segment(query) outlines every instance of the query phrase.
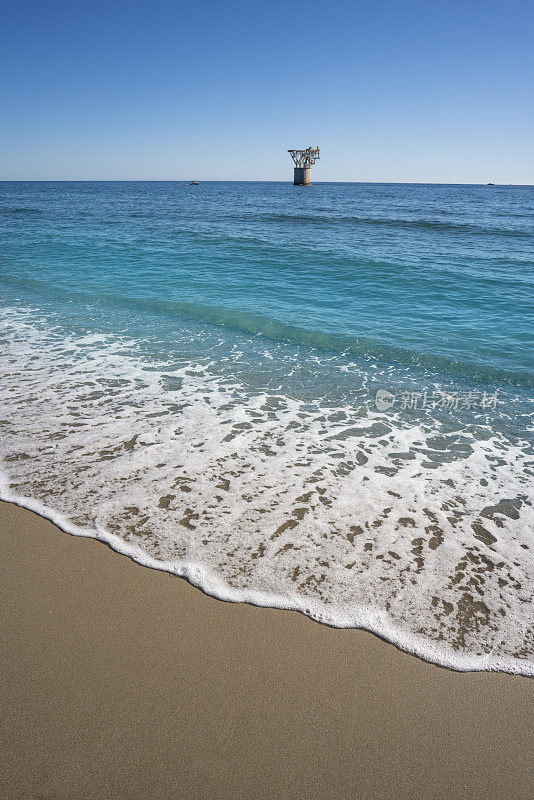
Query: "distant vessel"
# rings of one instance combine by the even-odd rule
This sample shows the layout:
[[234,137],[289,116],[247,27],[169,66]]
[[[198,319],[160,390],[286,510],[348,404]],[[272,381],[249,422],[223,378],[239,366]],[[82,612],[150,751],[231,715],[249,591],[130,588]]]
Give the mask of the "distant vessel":
[[489,182],[491,183],[486,184],[489,186],[493,186],[496,184]]
[[199,181],[194,180],[190,182],[189,185],[192,186],[194,185],[195,186],[199,185]]

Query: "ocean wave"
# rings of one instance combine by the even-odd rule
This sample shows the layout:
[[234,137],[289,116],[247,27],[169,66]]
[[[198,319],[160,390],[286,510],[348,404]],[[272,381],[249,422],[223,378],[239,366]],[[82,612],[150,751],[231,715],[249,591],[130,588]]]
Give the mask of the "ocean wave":
[[43,212],[43,210],[39,208],[26,206],[4,206],[0,205],[0,213],[8,215],[20,215],[24,214],[35,215],[41,215]]
[[11,309],[3,313],[1,408],[2,496],[49,517],[70,533],[98,538],[145,565],[182,575],[209,593],[225,599],[300,610],[318,621],[341,627],[364,627],[420,656],[455,669],[496,669],[534,675],[534,639],[529,612],[533,586],[531,473],[529,444],[521,435],[512,440],[489,424],[445,431],[438,417],[419,421],[366,408],[304,401],[280,392],[257,391],[238,382],[224,379],[196,361],[146,361],[137,341],[111,334],[72,336],[29,313]]
[[448,220],[430,219],[426,217],[415,218],[389,217],[376,217],[354,214],[310,214],[281,211],[276,213],[259,211],[237,214],[229,212],[219,215],[220,219],[236,222],[245,222],[254,219],[256,222],[323,226],[337,228],[341,225],[368,226],[384,227],[393,229],[420,230],[482,234],[496,236],[526,237],[531,238],[532,232],[524,226],[530,222],[525,218],[525,225],[516,228],[483,224],[472,220],[460,223],[457,218]]
[[41,294],[60,299],[64,302],[86,300],[96,304],[116,309],[122,308],[203,322],[252,335],[260,335],[269,340],[290,343],[351,356],[378,360],[427,371],[431,374],[485,382],[492,386],[497,384],[529,388],[534,385],[532,374],[527,363],[522,370],[500,368],[485,360],[459,360],[433,352],[429,353],[374,340],[369,337],[338,335],[319,330],[307,329],[279,320],[275,317],[216,306],[190,302],[180,302],[159,297],[128,297],[105,291],[99,293],[80,290],[76,291],[56,288],[47,281],[3,273],[2,278],[6,283],[20,288],[37,290]]

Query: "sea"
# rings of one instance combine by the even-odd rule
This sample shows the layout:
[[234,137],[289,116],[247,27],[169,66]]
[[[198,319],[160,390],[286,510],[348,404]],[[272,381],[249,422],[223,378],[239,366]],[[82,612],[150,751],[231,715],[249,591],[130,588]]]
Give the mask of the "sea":
[[300,611],[323,625],[365,629],[422,658],[458,670],[495,670],[534,675],[533,584],[534,186],[325,183],[300,188],[285,182],[40,182],[0,183],[0,497],[46,516],[70,534],[95,537],[143,565],[179,575],[215,598]]

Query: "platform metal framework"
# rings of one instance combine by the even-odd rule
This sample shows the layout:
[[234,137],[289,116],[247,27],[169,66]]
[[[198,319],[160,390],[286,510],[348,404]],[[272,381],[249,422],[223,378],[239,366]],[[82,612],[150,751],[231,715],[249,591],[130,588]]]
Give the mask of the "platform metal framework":
[[288,150],[294,162],[294,185],[310,185],[311,181],[311,168],[320,158],[320,154],[319,147],[314,148],[310,146],[306,149],[292,149]]

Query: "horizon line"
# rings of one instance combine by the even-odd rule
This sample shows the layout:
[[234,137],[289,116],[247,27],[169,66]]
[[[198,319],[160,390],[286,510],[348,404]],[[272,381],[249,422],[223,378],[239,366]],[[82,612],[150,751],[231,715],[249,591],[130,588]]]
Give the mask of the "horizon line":
[[[307,185],[322,184],[405,185],[477,186],[526,187],[533,187],[534,183],[471,182],[445,181],[421,181],[353,180],[316,180]],[[192,178],[78,178],[74,179],[64,178],[54,178],[50,179],[44,178],[0,178],[0,183],[103,183],[146,183],[150,182],[165,183],[189,183]],[[203,183],[276,183],[294,185],[291,179],[284,180],[267,179],[263,180],[253,179],[226,179],[193,179]]]

